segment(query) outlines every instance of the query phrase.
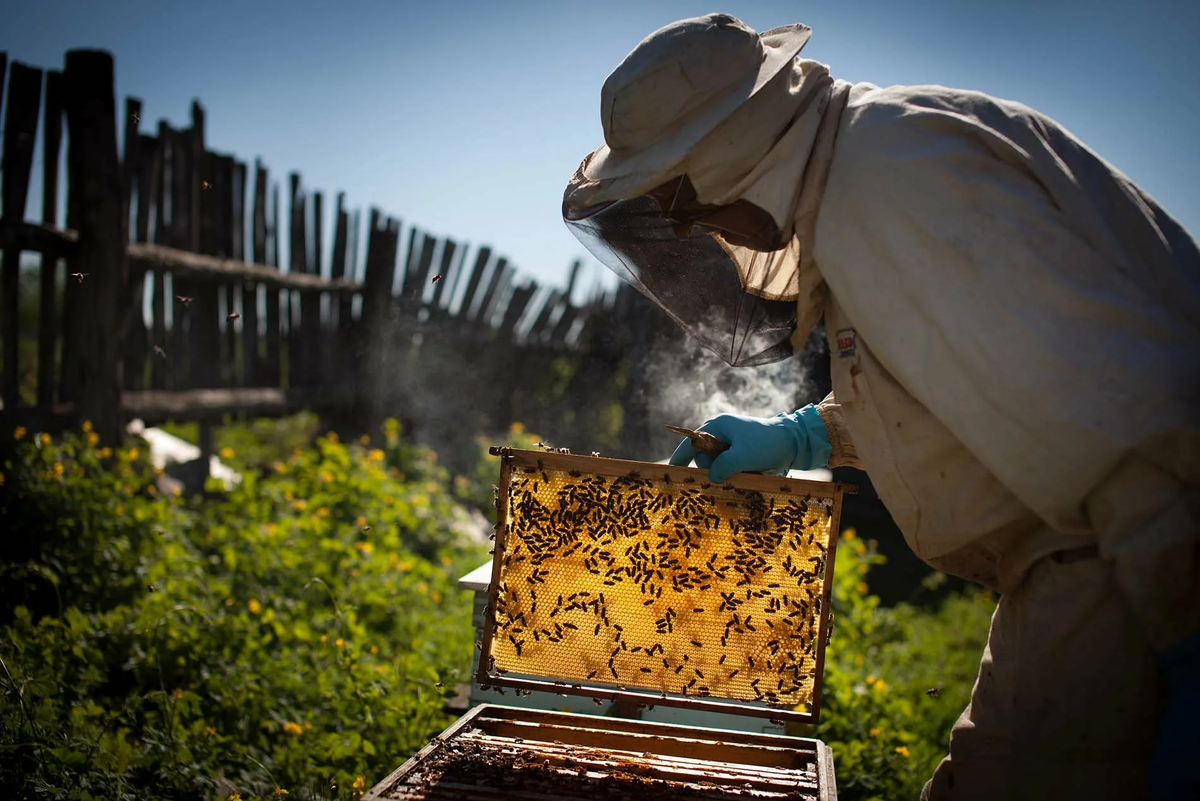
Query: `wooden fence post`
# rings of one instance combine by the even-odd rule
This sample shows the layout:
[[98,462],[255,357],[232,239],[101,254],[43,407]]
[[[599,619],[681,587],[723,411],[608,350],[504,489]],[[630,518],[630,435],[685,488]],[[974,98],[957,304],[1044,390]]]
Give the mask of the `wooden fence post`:
[[[11,221],[24,220],[41,97],[42,71],[15,61],[11,66],[3,145],[3,184],[1,217]],[[19,404],[19,287],[20,249],[15,247],[3,250],[0,320],[3,320],[3,400],[5,410],[15,411]]]
[[[56,400],[55,385],[56,338],[57,334],[56,313],[59,309],[57,279],[59,258],[55,255],[41,255],[38,351],[38,407],[45,412],[50,412]],[[42,223],[48,226],[57,226],[58,174],[63,112],[62,103],[62,73],[58,71],[47,71],[43,128],[43,178]]]
[[125,232],[122,228],[122,180],[116,140],[114,81],[114,66],[111,54],[93,50],[73,50],[66,53],[64,99],[69,137],[68,158],[69,191],[78,211],[78,265],[89,286],[86,303],[82,304],[79,344],[78,394],[75,400],[75,418],[91,420],[102,441],[119,445],[121,430],[120,399],[120,348],[128,285]]

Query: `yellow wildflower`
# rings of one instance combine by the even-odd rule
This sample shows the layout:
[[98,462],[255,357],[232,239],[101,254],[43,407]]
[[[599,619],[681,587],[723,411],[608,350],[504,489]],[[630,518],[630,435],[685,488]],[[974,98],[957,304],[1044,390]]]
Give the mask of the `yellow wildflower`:
[[97,453],[98,457],[102,459],[106,459],[111,457],[112,452],[111,448],[106,446],[100,449]]
[[63,475],[65,470],[64,465],[60,462],[56,462],[53,466],[53,473],[56,478],[61,478]]
[[261,613],[262,609],[262,605],[257,599],[251,598],[248,602],[248,606],[249,610],[252,614],[257,615]]
[[316,516],[323,519],[329,517],[330,513],[329,509],[326,507],[319,507],[316,512]]
[[905,746],[902,745],[895,748],[895,752],[906,758],[908,758],[910,754],[909,749]]
[[394,502],[394,498],[389,495],[385,495],[382,499],[383,503],[387,506],[391,506]]
[[376,448],[369,451],[368,457],[372,461],[377,462],[381,462],[384,460],[385,456],[384,452],[380,449]]
[[284,723],[283,730],[287,733],[294,735],[299,735],[304,731],[299,724],[289,721]]
[[879,728],[871,728],[868,735],[872,738],[878,737],[881,732]]
[[179,497],[182,493],[181,487],[177,485],[172,487],[172,492],[174,496]]
[[209,736],[214,736],[218,733],[215,728],[209,725],[206,729],[206,734]]
[[355,542],[355,548],[365,555],[370,555],[373,551],[373,545],[369,542]]
[[286,466],[283,462],[276,460],[278,461],[273,462],[273,469],[278,473],[282,473],[286,472]]
[[375,672],[382,674],[388,672],[388,666],[384,665],[376,665],[374,668]]
[[93,431],[93,426],[90,420],[84,420],[82,423],[81,428],[84,433],[89,433]]
[[227,801],[242,801],[242,797],[240,793],[236,791],[228,797]]
[[361,791],[365,789],[366,785],[365,779],[363,775],[358,775],[354,781],[351,786],[352,789]]
[[156,487],[152,484],[146,486],[147,493],[152,496],[156,495]]
[[137,461],[140,455],[140,452],[138,448],[134,447],[129,450],[128,454],[130,461]]
[[403,560],[397,565],[397,569],[403,572],[406,572],[412,569],[414,563],[410,560]]
[[307,731],[312,729],[312,725],[310,721],[305,721],[303,725],[304,730]]
[[875,684],[875,689],[881,692],[886,691],[890,686],[882,679],[878,679]]
[[452,563],[452,559],[448,556],[443,556],[441,560],[441,564],[446,567],[449,567]]
[[228,607],[232,606],[234,603],[234,599],[230,598],[226,598],[224,604],[227,608]]
[[320,643],[324,645],[328,643],[328,636],[324,634],[320,636]]
[[417,588],[418,592],[423,595],[427,593],[429,589],[427,582],[422,581],[418,583]]
[[87,435],[87,442],[90,447],[95,447],[99,442],[99,437],[97,433],[93,432],[89,432]]
[[869,569],[869,565],[865,563],[860,563],[857,567],[858,573],[862,574],[866,574]]
[[364,435],[360,436],[359,440],[360,444],[364,446],[364,447],[369,445],[371,440],[369,436],[364,434]]
[[280,787],[276,787],[274,791],[275,798],[280,798],[284,796],[288,795],[288,791]]
[[320,472],[319,477],[322,482],[327,483],[331,483],[334,479],[332,473],[326,470]]
[[334,431],[330,431],[327,435],[328,441],[332,443],[338,443],[339,439],[338,434]]
[[369,650],[371,654],[377,654],[379,649],[377,645],[371,645]]
[[355,522],[356,527],[361,528],[367,525],[367,520],[364,516],[360,515],[356,517]]
[[48,433],[42,433],[40,436],[40,441],[42,445],[47,446],[51,445],[52,440]]
[[431,599],[434,603],[440,603],[442,599],[441,593],[437,591],[433,591],[430,595]]
[[861,595],[866,595],[869,589],[867,584],[863,582],[859,582],[856,586],[857,592]]
[[229,447],[222,447],[219,452],[219,457],[224,460],[229,460],[233,458],[235,454],[234,450]]
[[510,433],[514,435],[519,435],[525,432],[525,428],[522,423],[518,422],[513,422],[510,426]]
[[17,426],[14,430],[13,436],[16,441],[22,440],[26,436],[27,432],[26,428],[22,426]]
[[357,664],[351,664],[350,667],[350,672],[353,672],[351,673],[357,672],[358,666]]
[[865,662],[865,658],[864,654],[860,653],[855,655],[854,661],[855,665],[861,667]]
[[303,511],[306,507],[306,501],[302,499],[297,499],[292,502],[293,508],[297,511]]
[[343,638],[337,638],[335,641],[335,646],[339,649],[345,648],[346,643]]
[[178,687],[173,690],[172,694],[174,698],[179,699],[183,697],[184,693],[183,689]]
[[853,540],[856,538],[856,534],[855,529],[847,529],[841,535],[844,540]]

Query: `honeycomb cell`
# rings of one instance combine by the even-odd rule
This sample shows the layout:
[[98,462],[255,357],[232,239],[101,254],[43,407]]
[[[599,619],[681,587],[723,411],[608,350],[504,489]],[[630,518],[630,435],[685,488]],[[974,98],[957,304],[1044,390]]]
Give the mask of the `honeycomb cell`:
[[[497,501],[501,527],[497,538],[493,618],[484,650],[492,676],[513,672],[575,683],[768,704],[773,707],[812,706],[819,667],[822,599],[841,494],[817,483],[770,479],[778,489],[745,488],[745,482],[715,486],[704,481],[702,472],[626,462],[509,451]],[[613,464],[629,472],[614,474]]]

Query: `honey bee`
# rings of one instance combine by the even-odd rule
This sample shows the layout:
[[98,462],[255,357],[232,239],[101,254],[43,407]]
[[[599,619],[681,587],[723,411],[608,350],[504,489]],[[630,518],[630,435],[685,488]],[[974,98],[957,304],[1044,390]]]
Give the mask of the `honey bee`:
[[438,275],[433,276],[431,283],[435,284],[439,282],[443,277],[441,274],[436,274]]
[[187,296],[177,295],[176,299],[187,308],[194,298]]
[[933,687],[923,691],[927,696],[931,698],[935,698],[939,697],[940,693],[940,687]]
[[70,277],[75,278],[80,284],[83,283],[85,277],[89,276],[89,273],[78,272],[70,273]]
[[166,354],[164,350],[159,346],[155,345],[154,350],[155,354],[166,360]]
[[234,321],[240,318],[241,314],[235,311],[230,313],[227,317],[227,321],[230,322]]

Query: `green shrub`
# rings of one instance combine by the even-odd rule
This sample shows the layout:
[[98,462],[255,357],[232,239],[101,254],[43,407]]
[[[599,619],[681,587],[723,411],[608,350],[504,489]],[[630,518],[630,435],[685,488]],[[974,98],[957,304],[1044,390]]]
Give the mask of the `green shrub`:
[[[952,595],[931,612],[905,603],[884,609],[866,584],[870,567],[884,563],[873,542],[864,542],[851,530],[842,533],[835,568],[833,608],[836,626],[826,653],[821,721],[813,733],[833,749],[839,794],[842,801],[891,801],[916,798],[947,750],[951,727],[969,700],[996,600],[992,592],[982,591]],[[941,577],[935,573],[925,583],[931,591]]]
[[[391,426],[377,448],[325,436],[259,476],[249,472],[232,492],[189,501],[157,494],[143,453],[98,451],[85,434],[70,434],[57,446],[30,436],[5,444],[0,527],[31,539],[22,553],[10,552],[0,568],[0,583],[39,603],[10,607],[0,645],[0,798],[192,799],[273,797],[278,787],[294,798],[352,798],[393,769],[452,720],[442,709],[459,676],[467,676],[473,639],[469,597],[455,588],[455,578],[483,560],[483,546],[461,542],[444,527],[456,505],[420,451],[407,451]],[[55,602],[46,602],[45,586],[58,590]],[[407,475],[393,459],[409,459]]]

